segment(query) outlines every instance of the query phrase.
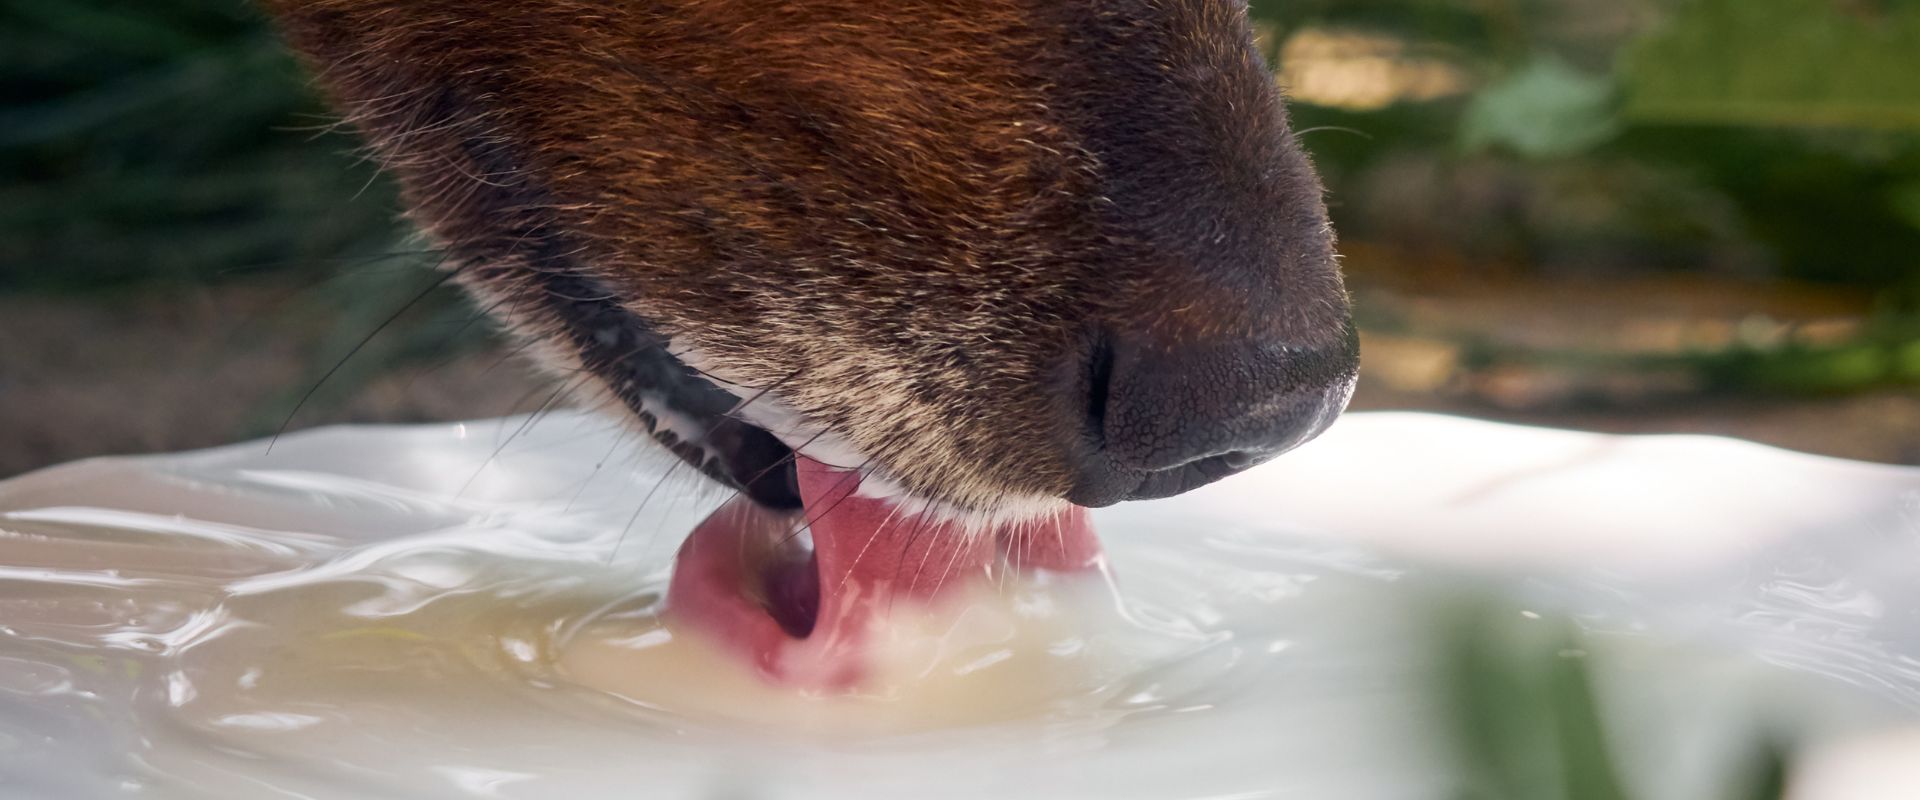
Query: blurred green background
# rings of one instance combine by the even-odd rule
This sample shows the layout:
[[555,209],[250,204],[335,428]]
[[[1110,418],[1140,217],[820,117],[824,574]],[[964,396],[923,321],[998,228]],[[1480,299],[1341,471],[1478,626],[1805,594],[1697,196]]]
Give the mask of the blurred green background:
[[[1867,0],[1255,0],[1262,41],[1294,99],[1295,125],[1326,174],[1367,341],[1361,408],[1418,408],[1603,430],[1720,432],[1849,457],[1920,464],[1920,79],[1920,3]],[[451,291],[430,291],[429,255],[398,221],[394,191],[333,123],[257,11],[237,0],[0,0],[0,475],[93,453],[193,447],[334,420],[418,420],[498,414],[539,406],[549,397]]]

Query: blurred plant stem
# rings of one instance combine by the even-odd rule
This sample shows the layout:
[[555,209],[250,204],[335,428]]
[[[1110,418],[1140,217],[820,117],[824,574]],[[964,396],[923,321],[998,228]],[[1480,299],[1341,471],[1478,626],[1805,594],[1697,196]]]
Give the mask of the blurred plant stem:
[[[1458,607],[1442,640],[1447,649],[1441,684],[1451,689],[1453,733],[1466,783],[1455,796],[1462,800],[1632,800],[1634,793],[1611,754],[1614,742],[1594,691],[1588,646],[1571,621],[1518,610],[1492,600]],[[1782,800],[1786,758],[1773,741],[1757,740],[1748,747],[1753,754],[1748,768],[1731,777],[1723,792],[1708,800]]]

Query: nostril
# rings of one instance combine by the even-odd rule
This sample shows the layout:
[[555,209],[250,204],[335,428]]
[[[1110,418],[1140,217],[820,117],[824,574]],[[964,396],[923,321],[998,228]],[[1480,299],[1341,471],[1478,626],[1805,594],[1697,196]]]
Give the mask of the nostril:
[[1357,376],[1357,348],[1351,340],[1311,348],[1261,339],[1170,341],[1144,333],[1133,335],[1107,333],[1085,354],[1077,397],[1085,406],[1085,439],[1077,443],[1074,484],[1068,498],[1084,505],[1107,505],[1119,500],[1168,496],[1256,467],[1320,434],[1345,407]]
[[1114,350],[1109,339],[1102,337],[1093,346],[1088,368],[1088,378],[1086,419],[1095,441],[1104,446],[1105,426],[1114,368]]

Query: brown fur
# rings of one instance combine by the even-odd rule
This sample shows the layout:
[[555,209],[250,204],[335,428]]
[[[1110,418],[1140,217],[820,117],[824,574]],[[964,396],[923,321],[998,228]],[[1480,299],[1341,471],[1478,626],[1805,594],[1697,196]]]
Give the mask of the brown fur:
[[582,358],[550,303],[555,275],[605,296],[673,341],[677,357],[751,396],[792,409],[916,492],[963,509],[990,510],[1012,498],[1060,497],[1071,478],[1071,455],[1091,445],[1075,392],[1047,389],[1084,384],[1089,344],[1117,326],[1148,326],[1173,343],[1259,336],[1318,347],[1347,334],[1347,313],[1317,180],[1289,131],[1277,91],[1252,44],[1241,4],[1219,0],[269,0],[293,45],[318,65],[323,84],[404,183],[415,220],[450,251],[465,283],[562,363],[588,367],[612,392],[622,378],[615,367]]

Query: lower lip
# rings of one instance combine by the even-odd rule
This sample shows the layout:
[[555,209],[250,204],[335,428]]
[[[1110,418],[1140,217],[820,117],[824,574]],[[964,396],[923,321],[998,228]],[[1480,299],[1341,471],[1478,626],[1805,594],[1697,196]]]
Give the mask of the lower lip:
[[[642,502],[661,470],[596,468],[614,434],[584,435],[592,418],[553,415],[499,447],[520,426],[346,429],[178,457],[95,461],[0,483],[0,796],[21,785],[31,797],[684,797],[1218,797],[1280,792],[1319,797],[1421,796],[1453,776],[1430,644],[1459,571],[1436,563],[1467,562],[1508,629],[1523,637],[1559,610],[1598,632],[1593,658],[1627,764],[1652,764],[1700,737],[1735,736],[1752,719],[1725,704],[1758,704],[1824,734],[1918,725],[1915,630],[1895,610],[1915,582],[1904,540],[1920,475],[1692,440],[1651,446],[1422,418],[1354,417],[1309,450],[1192,496],[1096,513],[1123,594],[1099,570],[995,574],[891,616],[859,682],[834,692],[776,684],[713,638],[662,619],[674,550],[715,505],[674,484]],[[1667,524],[1672,506],[1583,495],[1629,474],[1692,498],[1691,514]],[[1838,755],[1806,781],[1844,773],[1880,749],[1836,744]],[[1911,740],[1897,735],[1870,768],[1913,763]],[[1352,525],[1346,539],[1300,538],[1304,526]],[[1819,534],[1795,547],[1763,546],[1799,533]],[[1358,552],[1351,536],[1369,537],[1382,551]],[[1646,552],[1643,561],[1618,543],[1645,540]]]

